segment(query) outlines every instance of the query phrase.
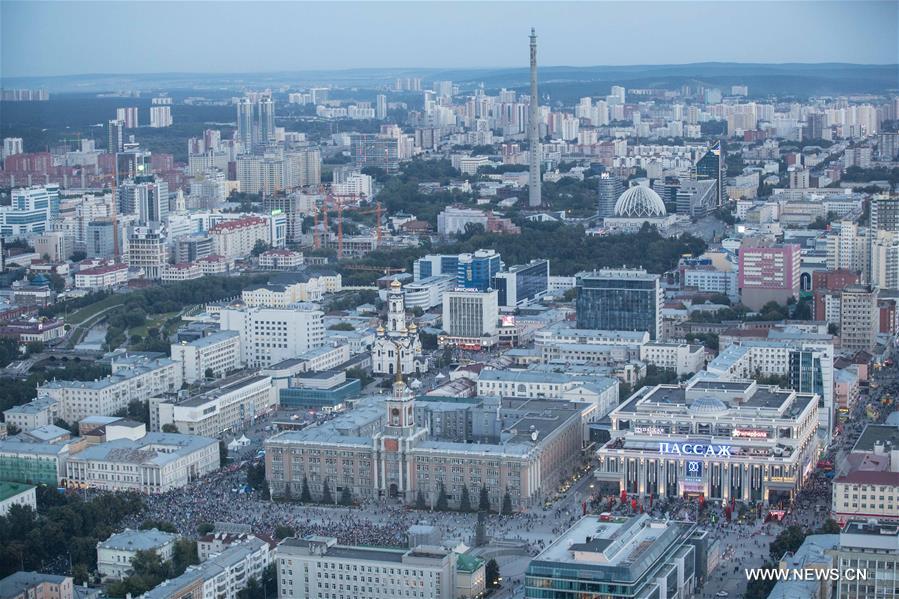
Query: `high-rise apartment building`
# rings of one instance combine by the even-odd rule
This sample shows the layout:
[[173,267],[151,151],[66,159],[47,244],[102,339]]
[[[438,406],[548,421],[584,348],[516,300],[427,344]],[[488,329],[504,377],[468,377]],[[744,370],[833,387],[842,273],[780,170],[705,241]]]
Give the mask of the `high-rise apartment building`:
[[387,115],[387,97],[383,94],[379,94],[376,99],[376,103],[375,114],[376,119],[382,120],[386,119]]
[[155,128],[164,128],[172,126],[171,106],[165,105],[161,106],[150,106],[150,127]]
[[4,159],[4,160],[10,156],[23,153],[23,138],[6,137],[3,141],[2,155],[0,155],[0,159]]
[[618,199],[625,189],[622,180],[613,174],[605,172],[600,175],[598,186],[598,200],[597,215],[602,218],[614,216],[614,208]]
[[242,152],[247,153],[256,151],[274,142],[275,136],[274,116],[275,112],[274,102],[271,97],[262,95],[257,98],[251,97],[246,97],[239,100],[237,106],[237,122],[238,126],[237,137],[240,143]]
[[125,128],[131,129],[139,127],[138,107],[123,107],[121,108],[117,108],[116,113],[116,120],[123,122]]
[[850,351],[871,351],[874,347],[879,329],[879,313],[877,305],[877,293],[868,286],[858,285],[851,285],[844,288],[841,294],[840,319],[840,326],[839,330],[842,349]]
[[122,214],[133,214],[137,216],[139,223],[164,222],[169,214],[169,195],[167,182],[150,175],[136,177],[122,183],[116,190],[117,194],[118,212]]
[[141,269],[148,280],[160,280],[163,267],[168,263],[168,255],[166,231],[164,225],[154,224],[145,226],[134,226],[129,228],[127,238],[127,246],[126,261],[130,267]]
[[122,120],[117,119],[108,121],[107,126],[107,153],[115,153],[122,152],[124,148],[124,134],[125,122]]
[[794,244],[772,245],[752,245],[756,242],[749,240],[741,247],[739,255],[738,286],[740,290],[742,303],[754,310],[759,310],[767,303],[772,301],[781,304],[786,304],[790,298],[798,297],[800,281],[800,246]]
[[355,168],[360,170],[367,167],[378,168],[382,169],[388,173],[395,173],[399,170],[398,142],[397,138],[371,134],[353,134],[351,138],[351,150]]

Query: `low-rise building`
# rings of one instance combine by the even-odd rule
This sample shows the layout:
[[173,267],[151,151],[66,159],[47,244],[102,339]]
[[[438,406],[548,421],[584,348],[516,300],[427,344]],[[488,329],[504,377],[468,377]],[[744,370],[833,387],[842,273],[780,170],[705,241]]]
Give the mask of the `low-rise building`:
[[880,522],[875,519],[850,520],[840,532],[839,546],[835,556],[836,566],[839,570],[836,596],[842,599],[865,599],[881,597],[894,597],[896,593],[896,578],[894,573],[899,571],[899,524],[892,522]]
[[32,484],[43,484],[54,488],[65,475],[65,467],[66,461],[69,456],[69,444],[62,443],[39,442],[25,439],[20,435],[0,440],[0,480],[14,482]]
[[128,279],[129,265],[122,263],[111,263],[81,270],[75,273],[75,287],[79,289],[86,289],[92,291],[96,291],[113,288],[127,283]]
[[126,577],[133,573],[132,562],[138,551],[154,551],[164,561],[169,561],[172,557],[175,541],[179,539],[179,535],[160,531],[155,528],[147,530],[134,530],[126,528],[123,532],[113,534],[105,540],[97,543],[97,571],[104,580],[118,580]]
[[20,430],[25,431],[52,424],[58,417],[58,402],[53,399],[45,397],[38,397],[30,402],[9,408],[3,412],[4,416],[4,420],[7,425],[13,425]]
[[895,426],[881,425],[868,425],[863,432],[841,466],[839,475],[833,479],[831,517],[842,524],[853,518],[875,518],[899,521],[899,430]]
[[174,282],[198,279],[204,276],[200,265],[195,262],[193,263],[185,263],[167,264],[162,267],[160,273],[160,279],[164,282]]
[[338,593],[343,596],[364,599],[388,599],[394,597],[427,597],[433,599],[453,599],[455,595],[455,556],[451,551],[435,546],[419,546],[412,549],[392,549],[339,545],[334,537],[311,536],[304,539],[290,538],[280,543],[275,553],[275,561],[277,565],[279,596],[287,598],[319,597],[324,593]]
[[222,381],[214,387],[197,395],[183,400],[156,397],[150,400],[150,411],[151,429],[160,430],[167,425],[173,425],[179,433],[186,435],[198,435],[217,437],[227,430],[240,430],[251,424],[258,418],[272,411],[277,405],[277,395],[269,376],[240,374]]
[[563,596],[573,585],[583,594],[594,596],[619,595],[633,597],[691,597],[697,585],[700,565],[704,560],[692,539],[696,527],[694,523],[668,520],[656,520],[644,514],[628,518],[617,518],[605,521],[596,516],[584,516],[532,560],[525,571],[525,593],[539,592],[554,596]]
[[701,345],[692,345],[685,343],[648,342],[640,347],[640,360],[659,368],[674,371],[679,376],[695,373],[702,369],[705,363],[705,348]]
[[271,563],[272,557],[268,543],[253,536],[244,542],[232,545],[198,565],[190,566],[181,576],[165,581],[142,595],[140,599],[196,599],[202,597],[214,597],[218,599],[237,599],[239,592],[245,588],[250,579],[261,580],[264,569]]
[[46,343],[65,335],[65,324],[62,320],[42,317],[25,320],[15,320],[0,324],[0,338],[11,339],[21,344],[35,343]]
[[304,264],[304,258],[303,253],[285,249],[274,249],[263,252],[259,256],[259,267],[267,269],[290,269],[295,268]]
[[0,481],[0,517],[6,516],[12,506],[16,505],[30,508],[35,511],[37,510],[35,486],[26,484],[11,482],[4,482]]
[[19,571],[0,580],[0,596],[4,599],[73,599],[74,595],[73,579],[71,577],[35,572]]
[[133,491],[149,494],[156,494],[179,488],[220,468],[219,445],[217,439],[200,436],[151,432],[136,440],[122,439],[96,444],[70,456],[66,462],[66,474],[67,484],[72,487],[94,488],[112,491]]

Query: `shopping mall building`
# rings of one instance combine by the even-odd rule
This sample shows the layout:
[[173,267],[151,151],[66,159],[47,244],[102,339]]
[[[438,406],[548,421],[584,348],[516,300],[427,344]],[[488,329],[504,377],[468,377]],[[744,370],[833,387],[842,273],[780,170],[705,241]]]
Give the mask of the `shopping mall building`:
[[611,412],[611,439],[597,451],[599,466],[595,474],[604,493],[624,491],[628,496],[653,497],[703,496],[707,500],[778,503],[792,499],[814,467],[817,456],[818,395],[761,385],[753,380],[703,380],[699,377],[684,385],[660,385],[641,389]]

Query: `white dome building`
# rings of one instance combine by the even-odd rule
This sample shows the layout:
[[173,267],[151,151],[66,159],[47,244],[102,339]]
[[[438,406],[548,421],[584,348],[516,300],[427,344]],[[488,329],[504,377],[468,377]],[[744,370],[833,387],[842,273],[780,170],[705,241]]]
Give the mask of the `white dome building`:
[[668,214],[662,199],[654,190],[645,185],[635,185],[624,191],[617,200],[614,209],[614,215],[604,219],[604,228],[614,232],[638,232],[646,222],[655,227],[663,234],[667,234],[669,227],[674,224],[677,216]]
[[626,190],[619,196],[614,209],[614,214],[619,217],[628,218],[638,218],[643,217],[652,218],[665,217],[667,213],[663,200],[653,189],[643,185],[636,185]]

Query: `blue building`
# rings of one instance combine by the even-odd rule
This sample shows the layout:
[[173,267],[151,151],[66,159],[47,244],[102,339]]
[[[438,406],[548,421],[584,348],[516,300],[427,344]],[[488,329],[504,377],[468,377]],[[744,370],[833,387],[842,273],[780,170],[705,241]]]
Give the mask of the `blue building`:
[[534,260],[527,264],[514,266],[507,271],[501,272],[494,277],[493,286],[498,292],[499,306],[514,307],[530,303],[546,294],[549,286],[549,260]]
[[641,269],[603,269],[590,273],[582,273],[577,276],[577,297],[576,302],[577,328],[622,331],[647,331],[652,339],[658,339],[661,327],[661,311],[663,296],[658,275],[650,274]]
[[419,281],[430,277],[442,275],[451,275],[455,277],[457,275],[459,259],[459,255],[428,255],[414,261],[413,268],[414,281]]
[[298,377],[303,386],[286,388],[279,391],[279,402],[281,407],[287,409],[308,410],[329,412],[338,408],[350,398],[357,395],[361,392],[361,384],[360,379],[346,378],[343,372],[337,373],[329,371],[313,373],[304,373]]
[[494,277],[502,270],[503,265],[499,254],[494,250],[485,250],[481,249],[471,254],[460,254],[458,258],[457,279],[457,287],[486,291],[492,287]]

